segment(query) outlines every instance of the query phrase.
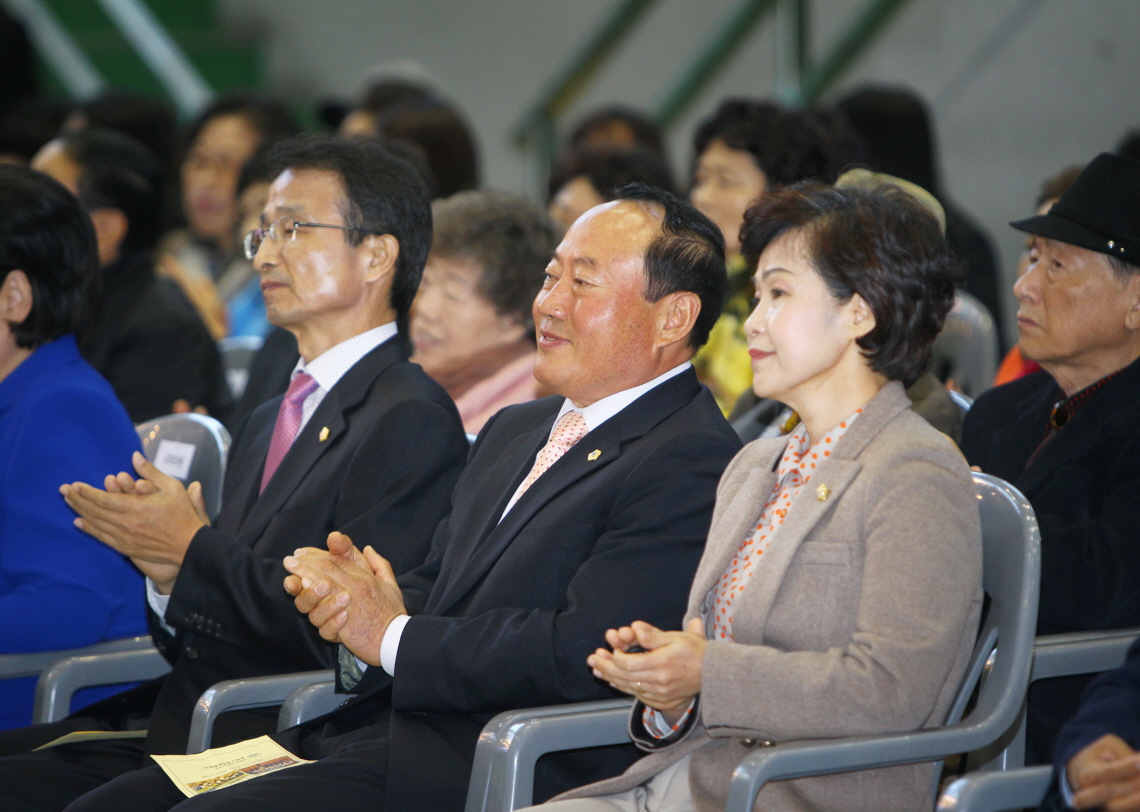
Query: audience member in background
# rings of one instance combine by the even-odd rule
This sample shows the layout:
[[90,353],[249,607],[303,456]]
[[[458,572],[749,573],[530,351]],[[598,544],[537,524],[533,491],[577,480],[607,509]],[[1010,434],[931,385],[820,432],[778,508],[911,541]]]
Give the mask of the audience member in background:
[[[243,255],[232,258],[217,280],[218,295],[226,306],[228,332],[229,336],[265,336],[272,328],[267,316],[260,285],[260,278],[251,261]],[[243,236],[259,226],[269,187],[274,178],[273,169],[267,160],[265,152],[259,152],[250,158],[242,167],[235,190],[238,205],[237,232]]]
[[[749,748],[790,741],[913,731],[942,724],[971,654],[982,604],[981,539],[975,488],[962,455],[911,410],[903,388],[929,365],[931,346],[953,301],[956,270],[934,218],[909,195],[888,184],[860,190],[807,183],[771,191],[748,211],[741,234],[758,302],[747,323],[757,393],[792,405],[804,420],[790,437],[752,443],[739,452],[721,479],[712,528],[688,601],[683,631],[664,631],[644,621],[606,632],[610,650],[600,648],[588,659],[594,675],[636,698],[629,728],[636,745],[651,753],[620,777],[572,792],[549,812],[724,810],[732,774]],[[928,798],[934,766],[929,763],[768,783],[759,793],[758,810],[919,810]],[[645,653],[626,652],[636,643]]]
[[[216,791],[191,803],[215,810],[310,810],[335,797],[339,812],[390,810],[456,812],[464,808],[476,740],[489,717],[505,709],[601,698],[613,695],[581,666],[609,626],[650,615],[655,623],[676,623],[707,532],[717,480],[739,443],[687,361],[709,330],[726,292],[722,239],[714,226],[682,201],[657,190],[629,186],[619,198],[578,219],[558,248],[533,307],[539,334],[535,377],[558,396],[506,408],[486,424],[454,493],[451,516],[439,526],[428,563],[396,581],[380,558],[355,551],[349,538],[333,536],[339,555],[306,548],[285,561],[293,575],[284,583],[322,634],[343,644],[338,679],[344,689],[361,694],[327,717],[277,734],[282,745],[317,761]],[[636,754],[630,746],[549,755],[538,764],[535,786],[537,798],[621,771]],[[185,799],[157,766],[122,779],[84,798],[72,810],[165,810]]]
[[[1040,364],[1042,370],[982,394],[966,416],[961,446],[970,463],[1017,486],[1035,508],[1041,534],[1041,594],[1037,634],[1048,634],[1140,626],[1140,557],[1136,556],[1140,527],[1140,281],[1140,162],[1105,153],[1093,160],[1047,213],[1012,224],[1035,237],[1026,272],[1015,282],[1021,355]],[[1074,712],[1087,677],[1036,681],[1029,691],[1027,757],[1031,764],[1049,762],[1058,729]]]
[[198,309],[215,339],[226,335],[225,310],[213,284],[231,259],[240,252],[240,240],[237,234],[238,210],[236,188],[242,166],[256,152],[298,131],[291,115],[283,103],[248,94],[232,94],[220,98],[207,107],[190,126],[186,138],[187,147],[180,169],[182,207],[188,228],[168,234],[159,247],[159,271],[177,280]]
[[731,412],[740,394],[749,392],[752,377],[746,337],[742,325],[750,310],[751,272],[741,257],[739,233],[746,209],[772,184],[787,184],[810,179],[833,183],[842,168],[857,159],[854,134],[844,133],[842,121],[822,111],[784,111],[772,103],[729,98],[707,119],[700,124],[694,137],[694,171],[690,202],[720,227],[726,242],[729,275],[732,295],[707,344],[694,360],[700,379],[710,387],[726,415]]
[[477,434],[489,418],[506,406],[535,399],[537,384],[534,377],[535,335],[530,306],[544,279],[544,269],[557,244],[554,227],[542,208],[522,197],[495,192],[464,192],[433,204],[433,234],[432,247],[413,309],[411,335],[415,349],[412,359],[452,395],[467,433]]
[[[282,586],[282,558],[304,544],[322,545],[334,529],[353,533],[388,558],[398,573],[423,564],[469,447],[450,397],[406,357],[408,314],[431,240],[429,197],[414,170],[373,144],[302,140],[279,144],[269,158],[280,171],[270,190],[262,227],[246,238],[264,280],[270,318],[296,335],[302,356],[286,396],[264,404],[246,420],[231,449],[221,514],[212,528],[202,514],[199,495],[136,456],[133,463],[142,480],[123,473],[107,481],[107,492],[77,482],[62,489],[84,520],[83,529],[129,554],[146,575],[152,636],[174,668],[165,678],[122,694],[61,723],[37,726],[0,737],[0,752],[25,751],[70,729],[120,729],[130,724],[130,714],[151,715],[145,749],[136,741],[95,742],[0,758],[0,809],[60,810],[81,794],[144,764],[146,753],[184,753],[193,709],[200,694],[216,681],[333,667],[337,652],[296,609]],[[223,714],[213,736],[219,744],[274,731],[277,710]]]
[[372,83],[365,89],[356,107],[347,112],[336,125],[337,134],[342,137],[373,136],[377,130],[377,116],[390,106],[404,100],[433,95],[428,82],[386,75]]
[[1070,809],[1107,809],[1113,812],[1134,812],[1140,809],[1140,771],[1136,768],[1140,760],[1136,749],[1140,747],[1140,640],[1130,647],[1124,666],[1097,677],[1084,694],[1078,711],[1062,730],[1058,738],[1054,761],[1054,782],[1041,805],[1042,812],[1059,812]]
[[42,98],[32,98],[15,106],[10,112],[0,118],[0,163],[11,163],[27,166],[36,153],[47,143],[57,136],[69,109],[67,105],[57,100]]
[[69,132],[44,147],[33,160],[33,167],[51,176],[75,193],[94,223],[104,281],[87,325],[79,334],[79,351],[111,384],[133,421],[138,422],[170,413],[178,399],[204,408],[223,421],[232,406],[216,345],[185,296],[172,281],[156,277],[152,251],[159,235],[163,189],[161,167],[143,146],[126,135],[106,129],[93,128]]
[[934,131],[926,105],[914,92],[901,88],[870,86],[848,94],[836,106],[866,143],[868,166],[875,171],[886,173],[909,181],[932,193],[944,207],[947,222],[946,237],[952,252],[965,264],[967,271],[963,289],[978,299],[991,313],[999,332],[999,346],[1005,346],[1002,340],[1003,293],[994,251],[982,227],[950,200],[943,187],[938,169]]
[[[70,193],[51,179],[23,167],[0,166],[0,610],[5,620],[0,636],[0,654],[71,648],[146,632],[142,578],[126,558],[83,534],[73,523],[74,515],[59,496],[59,484],[77,478],[99,479],[106,471],[123,468],[140,445],[131,422],[109,386],[79,355],[74,334],[85,320],[99,274],[95,237],[89,220]],[[0,729],[30,724],[35,677],[0,682]]]
[[640,183],[674,193],[674,183],[667,164],[655,153],[642,147],[624,148],[585,148],[566,153],[553,168],[548,184],[548,211],[551,218],[565,230],[584,212],[614,198],[615,191],[630,183]]
[[623,149],[644,148],[655,154],[668,168],[668,158],[660,126],[644,113],[629,107],[617,105],[603,108],[587,115],[575,126],[568,143],[568,152],[586,149]]
[[459,109],[451,103],[433,95],[411,95],[386,105],[373,115],[374,129],[369,133],[358,133],[389,139],[398,139],[413,144],[421,150],[436,184],[432,191],[434,197],[448,197],[458,192],[475,189],[479,184],[478,156],[474,135]]
[[[960,441],[964,412],[953,400],[945,387],[928,368],[914,381],[908,384],[906,392],[913,411],[956,442]],[[798,418],[790,407],[770,398],[761,398],[754,406],[733,416],[732,425],[745,444],[759,438],[769,439],[787,433],[797,426]],[[870,190],[885,186],[897,187],[909,195],[933,216],[944,234],[945,216],[942,207],[930,193],[907,181],[862,169],[852,169],[837,178],[836,188],[854,188]]]
[[174,161],[173,151],[177,121],[175,113],[169,103],[133,92],[118,90],[113,90],[77,104],[68,115],[63,126],[67,131],[92,127],[108,128],[126,134],[145,146],[154,155],[165,173],[171,172]]
[[[1036,215],[1045,215],[1052,206],[1072,184],[1084,168],[1083,164],[1068,167],[1057,174],[1045,180],[1041,187],[1036,202]],[[995,377],[994,385],[998,386],[1037,371],[1041,368],[1036,362],[1023,358],[1019,346],[1015,344],[1002,361]],[[1018,257],[1017,279],[1021,277],[1027,270],[1035,236],[1029,233],[1026,238],[1025,249]]]

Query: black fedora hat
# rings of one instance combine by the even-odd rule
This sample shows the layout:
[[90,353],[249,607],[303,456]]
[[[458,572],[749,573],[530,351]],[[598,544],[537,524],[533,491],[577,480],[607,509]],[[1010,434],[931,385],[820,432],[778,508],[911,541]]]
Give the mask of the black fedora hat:
[[1109,255],[1134,265],[1140,265],[1140,161],[1109,153],[1101,153],[1083,170],[1070,187],[1046,214],[1010,223],[1012,227],[1026,232]]

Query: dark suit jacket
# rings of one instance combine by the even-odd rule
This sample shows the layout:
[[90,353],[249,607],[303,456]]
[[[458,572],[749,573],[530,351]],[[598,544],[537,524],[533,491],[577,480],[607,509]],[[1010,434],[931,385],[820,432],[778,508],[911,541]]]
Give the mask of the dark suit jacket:
[[153,260],[146,252],[129,252],[103,270],[103,287],[89,322],[79,336],[79,348],[85,359],[109,381],[134,423],[169,414],[175,399],[185,399],[193,406],[204,405],[212,416],[225,421],[232,404],[216,344],[183,292],[170,280],[155,276]]
[[[394,680],[377,667],[368,669],[357,688],[363,695],[322,720],[284,734],[280,740],[311,757],[333,753],[389,730],[386,808],[393,810],[458,810],[463,808],[476,739],[488,718],[506,709],[611,697],[610,689],[593,679],[584,658],[604,642],[604,630],[641,619],[667,629],[679,628],[688,587],[703,549],[720,474],[741,445],[709,393],[688,370],[653,389],[580,441],[533,484],[500,523],[502,512],[546,441],[563,399],[555,397],[507,408],[486,423],[454,494],[452,515],[439,526],[428,562],[400,579],[411,618],[401,638]],[[622,770],[632,759],[626,752],[601,751],[558,758],[540,775],[537,797]],[[359,758],[376,758],[376,751],[364,749]]]
[[[184,753],[193,705],[204,690],[221,680],[333,667],[335,649],[323,640],[284,590],[282,558],[300,546],[324,546],[326,535],[335,528],[382,553],[400,574],[424,562],[435,527],[447,511],[450,492],[461,471],[468,446],[453,401],[416,365],[409,363],[399,340],[389,340],[358,361],[323,399],[260,497],[257,492],[281,397],[268,402],[252,413],[233,445],[223,507],[215,527],[201,528],[189,546],[164,619],[179,632],[171,638],[151,616],[156,643],[173,665],[154,707],[146,749],[151,753]],[[251,731],[238,725],[228,737],[221,727],[219,745]],[[258,734],[273,730],[273,719],[263,719]]]
[[1058,737],[1054,760],[1055,768],[1054,784],[1042,807],[1049,810],[1066,808],[1057,787],[1057,780],[1071,759],[1080,751],[1104,735],[1113,734],[1123,739],[1134,749],[1140,750],[1140,639],[1130,647],[1125,664],[1120,668],[1102,674],[1092,682],[1082,699],[1079,711],[1065,726]]
[[[1011,482],[1023,492],[1034,507],[1041,530],[1042,564],[1038,634],[1140,626],[1140,391],[1140,364],[1137,360],[1096,393],[1027,468],[1026,463],[1045,434],[1050,411],[1062,394],[1050,375],[1041,371],[983,393],[967,414],[961,447],[970,463]],[[1048,763],[1058,729],[1073,713],[1088,678],[1069,678],[1037,682],[1030,693],[1028,754],[1036,763]]]

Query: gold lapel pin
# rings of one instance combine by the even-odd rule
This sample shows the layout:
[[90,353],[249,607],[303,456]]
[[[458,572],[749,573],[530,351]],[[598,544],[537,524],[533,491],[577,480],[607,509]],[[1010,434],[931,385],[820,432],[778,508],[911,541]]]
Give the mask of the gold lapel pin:
[[323,427],[319,434],[319,439],[321,443],[327,440],[329,435],[329,431],[328,427]]
[[832,491],[824,484],[820,484],[816,490],[816,497],[818,501],[825,502],[829,497]]
[[593,461],[597,460],[601,454],[601,450],[594,450],[588,454],[588,460]]

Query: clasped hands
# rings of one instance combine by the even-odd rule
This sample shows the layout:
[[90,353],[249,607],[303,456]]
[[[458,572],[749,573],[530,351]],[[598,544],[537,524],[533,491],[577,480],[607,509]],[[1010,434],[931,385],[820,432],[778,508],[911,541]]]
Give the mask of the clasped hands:
[[1140,754],[1122,739],[1109,733],[1098,739],[1077,753],[1067,764],[1067,777],[1074,794],[1074,808],[1079,810],[1101,808],[1114,812],[1127,812],[1140,809]]
[[358,551],[348,536],[334,531],[327,538],[328,550],[302,548],[284,559],[284,566],[290,574],[284,581],[285,591],[294,596],[297,609],[306,614],[324,639],[345,645],[356,657],[372,666],[380,666],[380,647],[389,624],[394,618],[407,613],[401,592],[390,564],[370,546]]
[[[707,643],[704,634],[704,623],[698,618],[693,618],[684,631],[662,631],[643,621],[636,621],[629,626],[606,631],[606,640],[613,650],[600,648],[586,659],[595,676],[606,681],[618,690],[635,696],[648,706],[662,712],[670,724],[674,724],[701,690],[703,654]],[[645,653],[627,653],[626,649],[635,644],[645,649]]]
[[143,573],[154,581],[160,593],[169,595],[191,541],[200,528],[210,524],[205,507],[200,483],[194,482],[187,488],[178,480],[163,473],[140,453],[136,451],[131,458],[138,479],[126,472],[107,476],[104,481],[104,491],[82,482],[61,485],[60,492],[67,503],[80,517],[73,521],[78,528],[130,558]]

